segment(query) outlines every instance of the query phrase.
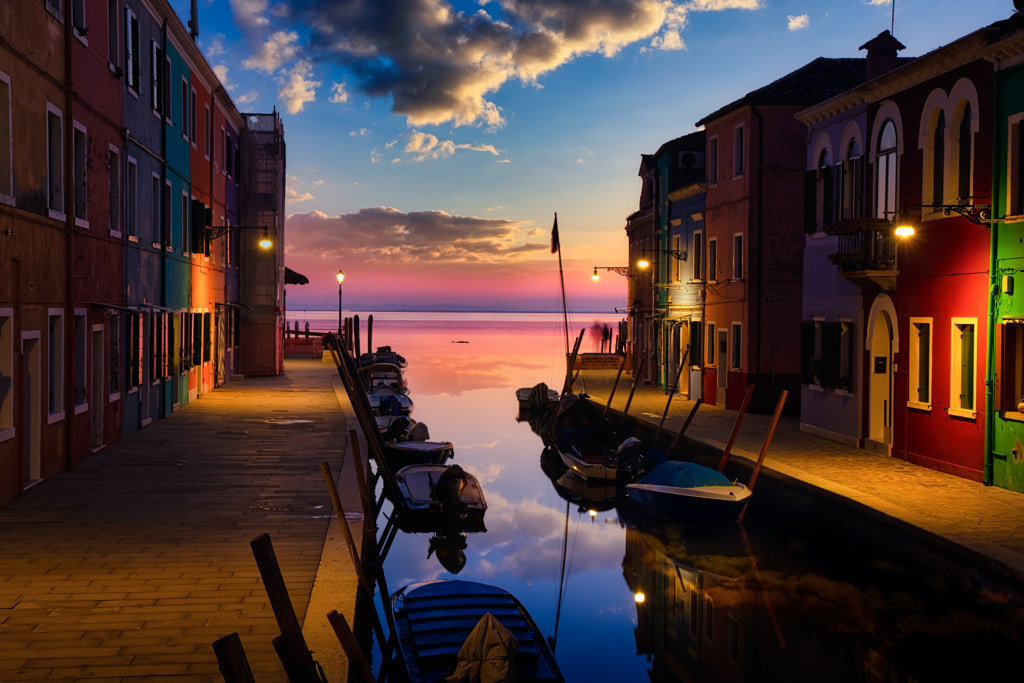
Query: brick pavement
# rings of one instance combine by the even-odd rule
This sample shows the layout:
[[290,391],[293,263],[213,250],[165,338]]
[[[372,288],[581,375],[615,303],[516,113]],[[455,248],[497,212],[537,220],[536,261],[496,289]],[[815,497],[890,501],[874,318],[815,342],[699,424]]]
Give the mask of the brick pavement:
[[[0,680],[135,680],[159,676],[167,680],[221,681],[212,643],[222,636],[238,631],[257,682],[287,679],[271,643],[279,632],[249,544],[258,534],[269,533],[295,609],[315,658],[329,670],[329,680],[345,680],[344,657],[326,625],[326,612],[335,608],[352,622],[355,577],[338,529],[320,464],[327,461],[341,482],[342,499],[358,512],[358,498],[347,441],[347,400],[336,392],[335,367],[321,361],[288,359],[280,377],[251,377],[232,382],[93,455],[73,469],[46,480],[0,509]],[[349,515],[356,538],[362,533],[359,514]],[[317,578],[322,559],[335,576]]]
[[[773,477],[782,486],[792,479],[838,497],[846,503],[877,514],[882,520],[888,519],[947,542],[978,562],[1017,580],[1024,580],[1024,495],[970,481],[826,439],[801,431],[796,417],[782,417],[771,440],[761,476]],[[736,412],[703,404],[685,434],[693,442],[723,451],[735,422]],[[747,414],[731,453],[749,469],[758,458],[772,416]],[[669,398],[656,385],[639,383],[627,413],[654,426],[661,422]],[[606,405],[616,374],[606,370],[585,370],[576,381],[575,390],[585,390],[599,405]],[[694,402],[674,397],[663,427],[674,435],[681,427]],[[623,410],[633,381],[623,375],[613,397],[612,410]]]

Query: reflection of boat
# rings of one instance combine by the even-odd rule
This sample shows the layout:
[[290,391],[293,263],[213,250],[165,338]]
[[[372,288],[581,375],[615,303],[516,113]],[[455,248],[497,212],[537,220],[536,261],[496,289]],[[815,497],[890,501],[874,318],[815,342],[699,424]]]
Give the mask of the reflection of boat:
[[515,680],[545,682],[564,681],[556,661],[539,628],[522,604],[512,594],[496,586],[460,580],[439,580],[412,584],[398,590],[391,598],[398,645],[397,650],[404,663],[409,680],[413,683],[443,681],[456,670],[459,663],[459,653],[468,636],[486,614],[490,614],[513,635],[518,643],[513,662]]
[[397,471],[411,465],[428,464],[439,465],[454,457],[454,448],[452,442],[442,441],[390,441],[383,444],[383,452],[389,468],[393,471]]
[[714,469],[690,462],[667,461],[660,464],[637,481],[626,486],[627,495],[658,513],[670,518],[691,519],[736,519],[752,492],[740,482],[730,482],[727,477]]
[[399,519],[397,523],[402,530],[434,531],[440,527],[469,532],[485,532],[484,517],[487,507],[482,488],[477,478],[457,465],[445,465],[431,464],[406,466],[395,474],[396,487],[403,500],[398,510]]
[[516,395],[519,407],[520,414],[524,414],[535,411],[543,411],[559,401],[559,393],[556,391],[547,387],[546,383],[540,383],[532,387],[523,387],[516,390]]

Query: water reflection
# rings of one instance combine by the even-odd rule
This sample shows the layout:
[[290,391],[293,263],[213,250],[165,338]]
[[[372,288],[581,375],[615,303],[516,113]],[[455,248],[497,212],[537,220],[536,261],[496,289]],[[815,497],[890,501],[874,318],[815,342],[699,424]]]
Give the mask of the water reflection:
[[[432,321],[428,327],[376,325],[374,343],[389,344],[409,359],[407,374],[416,403],[415,418],[429,424],[431,436],[455,443],[455,461],[478,477],[487,496],[487,532],[457,536],[396,533],[384,567],[392,591],[411,582],[451,576],[498,585],[519,597],[548,637],[558,633],[555,653],[567,681],[946,681],[1020,680],[1019,652],[1024,651],[1024,600],[1019,592],[998,588],[979,568],[967,579],[937,573],[926,559],[918,562],[884,540],[847,536],[834,519],[770,506],[752,506],[744,527],[728,525],[722,533],[710,534],[650,516],[624,502],[614,485],[590,486],[570,476],[526,423],[517,423],[515,389],[543,382],[559,388],[564,370],[564,350],[557,318],[552,325],[507,331],[501,324],[464,327]],[[441,538],[448,543],[446,563],[438,562]]]

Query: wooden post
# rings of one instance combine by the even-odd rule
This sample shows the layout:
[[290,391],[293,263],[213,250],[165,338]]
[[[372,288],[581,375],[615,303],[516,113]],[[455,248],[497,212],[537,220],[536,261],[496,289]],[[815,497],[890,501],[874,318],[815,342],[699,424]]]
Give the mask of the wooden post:
[[375,683],[375,679],[369,664],[344,616],[333,609],[327,617],[359,681],[363,683]]
[[687,418],[674,439],[668,450],[667,455],[671,456],[681,445],[686,430],[696,415],[699,408],[702,403],[702,399],[698,398],[695,402],[693,407]]
[[611,405],[619,381],[625,365],[626,358],[624,355],[620,358],[620,362],[615,380],[609,394],[608,400],[603,414],[607,415]]
[[582,329],[574,344],[573,350],[567,358],[567,367],[565,379],[561,393],[561,396],[564,396],[571,392],[573,383],[573,368],[585,331]]
[[669,392],[669,394],[663,414],[654,438],[656,440],[660,434],[669,411],[674,395],[678,389],[682,372],[686,366],[688,358],[688,348],[684,353],[683,359],[679,366],[674,382]]
[[646,361],[646,357],[642,357],[627,400],[623,410],[623,417],[625,417],[628,412],[630,406],[638,384],[645,368]]
[[315,668],[315,662],[303,636],[283,579],[280,571],[269,535],[264,533],[252,540],[250,544],[281,633],[280,643],[275,645],[290,681],[304,680]]
[[336,488],[329,464],[325,462],[321,464],[321,469],[328,487],[335,513],[339,520],[349,551],[351,560],[354,566],[360,586],[366,591],[369,596],[373,596],[373,587],[368,580],[349,526]]
[[373,315],[369,313],[367,320],[367,352],[372,354],[374,350],[372,342],[373,330]]
[[751,383],[748,387],[738,413],[736,417],[730,437],[721,457],[718,469],[719,472],[723,472],[738,433],[741,424],[753,393],[755,385]]
[[360,344],[360,320],[358,315],[353,315],[353,333],[354,351],[354,355],[357,359],[361,355]]
[[[779,401],[771,422],[767,431],[765,437],[757,462],[752,473],[748,488],[752,491],[754,487],[760,471],[775,429],[780,418],[783,407],[788,394],[787,390],[782,390]],[[751,498],[748,498],[737,520],[742,521]]]
[[377,512],[369,496],[367,478],[364,469],[364,465],[357,439],[357,431],[353,429],[349,431],[349,438],[353,454],[353,461],[356,466],[356,476],[363,508],[364,515],[367,522],[366,527],[376,531],[376,520]]
[[214,641],[213,646],[218,663],[219,669],[226,683],[256,683],[247,659],[239,636],[236,632]]

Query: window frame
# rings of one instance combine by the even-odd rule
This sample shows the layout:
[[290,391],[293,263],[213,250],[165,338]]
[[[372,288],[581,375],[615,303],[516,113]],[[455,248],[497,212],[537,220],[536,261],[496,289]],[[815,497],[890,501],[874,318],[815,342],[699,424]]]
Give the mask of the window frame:
[[53,424],[63,420],[65,416],[64,403],[64,375],[67,363],[65,357],[65,312],[63,308],[49,308],[47,318],[47,424]]
[[[950,323],[950,367],[949,412],[951,416],[971,419],[975,419],[978,412],[977,371],[978,333],[977,318],[969,317],[952,317]],[[967,327],[971,327],[970,352],[971,356],[966,367],[963,353],[965,344],[964,331]],[[963,407],[964,377],[965,367],[969,373],[969,388],[971,401],[969,407]]]
[[742,178],[745,174],[746,147],[745,132],[745,124],[740,124],[733,128],[733,178],[736,179]]
[[88,176],[89,172],[88,151],[88,134],[86,126],[73,118],[72,122],[73,186],[75,226],[87,229],[90,227],[88,209]]
[[1007,157],[1006,190],[1007,204],[1006,211],[1008,219],[1012,218],[1016,221],[1024,220],[1024,111],[1010,116],[1007,120]]
[[64,112],[57,106],[47,101],[46,106],[47,173],[47,200],[48,214],[50,218],[62,221],[66,219],[66,212],[64,178],[65,166],[63,137],[64,131]]
[[138,164],[136,159],[129,155],[127,159],[127,175],[125,179],[126,190],[125,195],[125,229],[129,242],[139,242],[138,209]]
[[704,363],[705,367],[713,368],[716,367],[717,357],[717,325],[715,321],[707,321],[705,324],[705,343],[711,347],[706,349]]
[[[886,117],[881,124],[875,144],[875,159],[874,188],[875,194],[874,211],[875,217],[886,220],[895,215],[899,186],[899,128],[892,117]],[[882,147],[886,131],[891,126],[894,137],[893,146]],[[884,192],[880,190],[884,184]]]
[[13,382],[14,372],[14,312],[12,307],[0,307],[0,443],[12,439],[17,434],[14,425],[14,386]]
[[729,353],[729,370],[738,372],[742,372],[743,363],[742,350],[743,335],[742,333],[743,323],[740,321],[733,321],[730,326],[730,333],[729,342],[730,346]]
[[695,230],[693,234],[693,245],[692,280],[698,282],[702,282],[704,277],[704,230]]
[[744,250],[744,232],[733,233],[732,248],[732,279],[738,281],[742,281],[744,276],[745,255]]
[[139,49],[139,25],[138,18],[130,7],[125,6],[125,64],[124,73],[126,86],[130,94],[136,97],[142,92],[139,81],[141,77],[141,71]]
[[115,146],[108,143],[108,188],[109,212],[108,228],[110,236],[120,237],[122,233],[122,220],[121,203],[122,191],[120,157],[120,150]]
[[707,241],[707,247],[708,251],[707,258],[707,282],[712,283],[716,283],[718,274],[717,263],[717,247],[718,237],[710,237]]
[[[908,397],[907,406],[913,409],[929,411],[933,408],[934,372],[934,319],[930,317],[908,317],[909,341],[908,364]],[[927,365],[927,375],[924,379],[925,400],[921,401],[922,385],[921,369],[922,362]],[[922,333],[923,329],[927,329],[927,348],[922,359]]]
[[13,191],[14,151],[13,106],[13,98],[11,77],[6,73],[0,70],[0,203],[12,206],[16,204]]

